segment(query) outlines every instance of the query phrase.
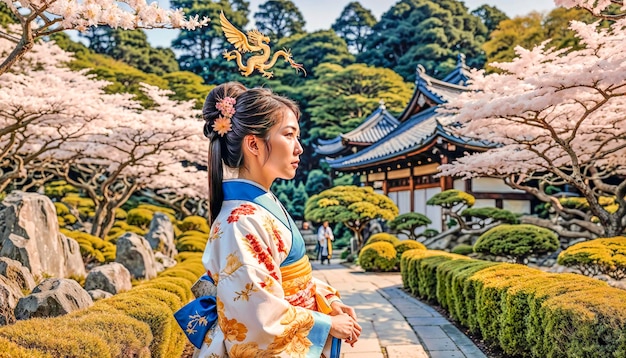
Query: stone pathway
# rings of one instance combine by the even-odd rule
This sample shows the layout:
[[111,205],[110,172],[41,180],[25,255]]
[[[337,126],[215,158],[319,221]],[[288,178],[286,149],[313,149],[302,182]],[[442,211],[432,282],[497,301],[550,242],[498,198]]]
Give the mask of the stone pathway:
[[400,273],[366,273],[357,267],[349,268],[340,264],[338,259],[333,259],[330,265],[322,265],[317,261],[313,262],[314,276],[329,283],[341,292],[343,301],[356,309],[363,331],[359,341],[352,347],[346,344],[342,344],[342,358],[420,358],[424,357],[445,358],[487,358],[474,343],[435,310],[406,293],[402,289]]

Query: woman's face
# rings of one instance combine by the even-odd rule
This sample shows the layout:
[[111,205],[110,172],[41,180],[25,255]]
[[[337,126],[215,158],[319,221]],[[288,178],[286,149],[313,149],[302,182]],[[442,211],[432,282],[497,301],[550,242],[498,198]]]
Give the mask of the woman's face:
[[261,158],[264,162],[262,168],[263,175],[265,183],[269,182],[269,186],[276,178],[287,179],[293,179],[299,164],[299,157],[302,153],[303,149],[299,141],[300,131],[298,121],[295,114],[291,110],[287,110],[282,120],[280,120],[269,130],[268,140],[269,154],[267,146],[263,146]]

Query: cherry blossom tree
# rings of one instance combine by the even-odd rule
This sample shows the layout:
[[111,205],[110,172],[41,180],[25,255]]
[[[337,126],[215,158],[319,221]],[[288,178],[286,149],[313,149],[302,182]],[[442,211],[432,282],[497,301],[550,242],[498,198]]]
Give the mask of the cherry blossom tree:
[[[96,80],[82,71],[72,71],[63,65],[71,57],[52,42],[36,44],[33,49],[7,73],[0,77],[0,171],[0,191],[16,180],[28,179],[33,183],[44,182],[51,172],[84,191],[97,204],[91,234],[104,237],[113,223],[115,209],[121,206],[133,192],[147,188],[156,192],[202,202],[208,193],[206,172],[198,169],[207,165],[208,142],[202,139],[202,122],[193,102],[179,102],[168,99],[169,92],[145,85],[143,90],[154,106],[145,109],[129,94],[106,94],[103,89],[109,82]],[[0,50],[8,41],[0,39]]]
[[626,17],[626,1],[620,0],[555,0],[555,4],[558,6],[562,6],[568,8],[578,7],[588,11],[597,17],[610,20],[614,20]]
[[207,17],[201,19],[197,16],[186,19],[182,10],[168,10],[159,7],[156,1],[148,4],[146,0],[87,0],[83,1],[71,0],[1,0],[6,4],[13,14],[19,20],[21,29],[17,32],[0,29],[0,37],[10,41],[15,45],[10,52],[0,54],[3,61],[0,65],[0,75],[4,73],[19,59],[33,47],[37,39],[65,30],[73,29],[84,31],[89,27],[106,25],[115,28],[131,29],[144,28],[183,28],[189,30],[204,26],[210,21]]
[[[199,111],[193,109],[194,102],[176,102],[168,99],[169,92],[145,85],[144,90],[147,96],[155,102],[155,106],[149,109],[116,107],[108,109],[106,114],[91,122],[91,126],[97,126],[103,130],[97,133],[91,133],[78,140],[65,142],[60,149],[48,152],[53,159],[48,166],[58,175],[74,186],[83,190],[95,202],[95,213],[90,234],[104,238],[115,222],[115,209],[121,207],[135,191],[149,188],[158,191],[170,192],[175,191],[180,195],[195,197],[206,196],[208,189],[201,184],[206,182],[207,174],[201,175],[195,165],[203,152],[205,157],[208,150],[208,142],[202,139],[202,127],[203,123],[199,117]],[[198,182],[199,177],[205,178]]]
[[[484,152],[468,155],[441,167],[442,175],[466,177],[487,176],[503,178],[508,185],[535,195],[538,199],[551,205],[559,216],[557,220],[552,221],[530,218],[522,220],[556,230],[562,237],[573,237],[615,236],[623,233],[625,226],[626,206],[626,183],[623,179],[626,168],[626,52],[626,18],[617,21],[608,29],[573,21],[570,26],[585,47],[580,50],[546,48],[546,43],[529,50],[517,47],[517,56],[511,63],[492,63],[504,73],[486,75],[484,71],[472,71],[472,83],[469,91],[447,105],[444,111],[456,114],[460,126],[455,130],[459,136],[491,141],[499,146]],[[557,198],[546,193],[545,185],[572,185],[589,204],[589,212],[563,206]],[[610,1],[557,1],[557,3],[572,5],[610,3]],[[613,197],[616,204],[610,208],[601,205],[600,198]]]
[[[0,192],[15,180],[28,178],[27,168],[40,167],[42,165],[32,165],[41,161],[46,152],[59,148],[62,143],[79,138],[89,132],[89,123],[98,117],[123,96],[104,95],[105,82],[95,80],[83,72],[72,72],[62,64],[71,58],[68,54],[52,43],[40,43],[9,72],[0,77]],[[11,46],[8,41],[0,39],[0,52]]]

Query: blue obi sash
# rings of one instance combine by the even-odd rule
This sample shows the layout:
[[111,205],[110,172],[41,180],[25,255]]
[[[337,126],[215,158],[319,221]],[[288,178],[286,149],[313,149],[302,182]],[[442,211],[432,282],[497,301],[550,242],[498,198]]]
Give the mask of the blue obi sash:
[[[293,238],[292,246],[286,259],[281,263],[281,267],[287,266],[300,260],[306,253],[304,240],[294,221],[281,205],[268,196],[268,192],[253,184],[239,180],[231,180],[223,182],[224,200],[243,200],[252,202],[264,208],[291,230]],[[192,344],[200,349],[206,335],[216,322],[218,317],[217,312],[216,297],[211,295],[204,295],[195,299],[174,313],[174,317]],[[340,358],[341,340],[333,337],[330,358]],[[207,281],[207,284],[215,284],[212,278],[205,273],[199,279]]]

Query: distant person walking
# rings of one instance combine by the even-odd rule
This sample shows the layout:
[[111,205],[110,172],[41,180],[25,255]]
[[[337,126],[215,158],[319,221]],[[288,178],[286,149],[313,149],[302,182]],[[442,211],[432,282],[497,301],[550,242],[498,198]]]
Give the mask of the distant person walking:
[[329,221],[324,221],[322,226],[318,229],[318,236],[319,250],[321,257],[321,264],[324,264],[324,260],[327,260],[328,264],[330,264],[330,260],[332,257],[332,241],[334,241],[334,237],[333,232],[329,225]]

